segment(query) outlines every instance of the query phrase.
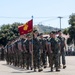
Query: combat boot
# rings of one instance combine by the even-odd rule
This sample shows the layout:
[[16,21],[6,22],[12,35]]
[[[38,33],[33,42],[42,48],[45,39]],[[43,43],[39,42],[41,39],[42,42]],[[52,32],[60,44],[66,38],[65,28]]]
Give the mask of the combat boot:
[[44,65],[44,68],[47,68],[47,65]]
[[63,65],[63,69],[67,68],[65,67],[67,66]]
[[31,67],[31,70],[33,70],[33,67]]
[[29,70],[29,67],[27,67],[27,70]]
[[57,68],[56,67],[56,72],[60,72],[61,71]]
[[53,67],[51,67],[51,72],[53,72]]
[[40,72],[44,70],[41,68],[37,70],[39,71],[37,72]]
[[61,71],[57,69],[56,72],[60,72]]

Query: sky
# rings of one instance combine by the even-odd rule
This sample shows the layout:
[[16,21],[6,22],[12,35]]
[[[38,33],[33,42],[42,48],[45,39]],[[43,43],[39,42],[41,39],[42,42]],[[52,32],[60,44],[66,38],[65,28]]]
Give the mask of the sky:
[[73,14],[71,13],[75,13],[75,0],[0,0],[0,26],[2,26],[4,24],[11,24],[15,22],[25,23],[25,22],[29,21],[32,17],[33,15],[33,21],[34,25],[41,24],[54,27],[60,28],[60,21],[58,17],[60,16],[64,18],[61,19],[61,28],[66,28],[70,26],[68,23],[69,17],[71,15]]

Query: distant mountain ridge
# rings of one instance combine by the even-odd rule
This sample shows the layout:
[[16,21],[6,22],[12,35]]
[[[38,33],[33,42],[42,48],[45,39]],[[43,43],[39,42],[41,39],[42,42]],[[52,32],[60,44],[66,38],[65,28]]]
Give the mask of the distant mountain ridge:
[[56,31],[61,30],[59,28],[55,28],[50,26],[40,25],[35,25],[34,28],[38,30],[39,33],[48,33],[52,31]]

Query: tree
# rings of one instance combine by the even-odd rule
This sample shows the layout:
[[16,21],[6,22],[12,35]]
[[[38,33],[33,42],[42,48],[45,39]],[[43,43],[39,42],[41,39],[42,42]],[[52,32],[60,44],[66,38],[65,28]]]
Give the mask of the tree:
[[75,26],[75,13],[73,13],[73,14],[69,16],[69,23],[71,26]]
[[68,33],[68,28],[66,28],[65,30],[64,28],[63,34],[67,35]]
[[70,14],[69,21],[70,26],[68,32],[70,36],[71,40],[72,38],[71,42],[73,42],[75,48],[75,14],[74,12],[71,16]]
[[7,44],[8,40],[13,40],[11,39],[15,38],[19,36],[18,26],[21,25],[22,25],[22,23],[18,23],[16,22],[12,24],[9,24],[5,25],[5,24],[1,26],[0,31],[0,44],[4,45],[5,46]]

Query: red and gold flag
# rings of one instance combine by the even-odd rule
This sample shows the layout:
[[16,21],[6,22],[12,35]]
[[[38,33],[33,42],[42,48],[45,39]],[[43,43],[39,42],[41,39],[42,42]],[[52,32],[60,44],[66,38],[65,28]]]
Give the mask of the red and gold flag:
[[33,20],[31,18],[31,20],[24,24],[20,26],[18,26],[18,28],[20,35],[22,35],[32,32],[33,28]]

